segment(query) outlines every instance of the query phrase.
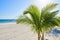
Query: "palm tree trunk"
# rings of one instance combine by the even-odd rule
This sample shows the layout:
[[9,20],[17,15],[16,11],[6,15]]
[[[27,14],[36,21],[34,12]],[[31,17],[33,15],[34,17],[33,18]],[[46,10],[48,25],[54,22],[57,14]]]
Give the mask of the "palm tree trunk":
[[41,34],[40,36],[40,32],[38,32],[38,40],[40,40]]
[[42,35],[41,40],[44,40],[44,33],[42,33]]

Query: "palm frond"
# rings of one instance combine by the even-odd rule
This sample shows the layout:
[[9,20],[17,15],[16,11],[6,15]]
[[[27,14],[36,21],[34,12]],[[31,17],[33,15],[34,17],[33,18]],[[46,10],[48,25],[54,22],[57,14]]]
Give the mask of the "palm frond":
[[51,17],[53,17],[51,18],[56,17],[57,13],[58,15],[59,10],[51,12]]
[[57,17],[55,21],[58,25],[59,27],[60,25],[60,17],[59,17],[58,18]]
[[48,4],[46,7],[42,8],[42,12],[45,12],[53,10],[55,8],[57,8],[55,7],[59,4],[54,4],[56,3],[52,4]]
[[55,8],[57,8],[55,7],[59,4],[54,4],[56,3],[52,4],[48,4],[46,7],[42,8],[41,12],[41,16],[43,16],[47,13],[45,12],[50,12],[51,11]]
[[40,20],[40,13],[37,7],[33,5],[32,4],[29,8],[29,9],[26,10],[28,11],[24,11],[24,15],[25,14],[29,13],[31,16],[34,22],[34,23],[38,28],[39,30]]
[[30,20],[27,16],[23,15],[24,16],[20,16],[16,21],[17,21],[17,24],[22,23],[26,23],[30,24],[33,23],[32,20]]

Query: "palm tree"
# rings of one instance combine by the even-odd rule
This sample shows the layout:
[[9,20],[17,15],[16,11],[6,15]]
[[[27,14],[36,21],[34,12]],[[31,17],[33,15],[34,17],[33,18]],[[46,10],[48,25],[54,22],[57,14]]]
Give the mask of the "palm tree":
[[[50,30],[56,26],[60,26],[60,19],[55,15],[57,15],[59,10],[51,12],[53,11],[50,10],[52,10],[58,5],[56,4],[50,4],[45,7],[41,9],[43,10],[39,10],[36,6],[32,5],[26,10],[24,12],[22,16],[18,18],[16,22],[18,23],[16,24],[23,23],[27,23],[32,25],[32,29],[38,34],[38,40],[41,40],[39,39],[44,40],[44,33]],[[30,17],[26,15],[29,14],[30,16]],[[42,37],[41,35],[42,33]]]

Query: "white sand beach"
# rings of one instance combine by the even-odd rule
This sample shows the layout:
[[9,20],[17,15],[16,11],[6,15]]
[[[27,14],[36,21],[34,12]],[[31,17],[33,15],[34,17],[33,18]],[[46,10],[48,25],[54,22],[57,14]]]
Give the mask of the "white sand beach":
[[0,25],[0,40],[37,40],[37,36],[34,32],[33,34],[33,30],[32,32],[30,28],[29,27],[29,26],[22,24],[18,24],[12,23],[14,24],[9,23],[11,24],[6,24],[2,25],[4,24]]
[[[33,32],[29,26],[30,25],[20,24],[13,23],[11,24],[12,23],[8,24],[0,25],[0,40],[37,40],[37,34]],[[55,36],[50,34],[46,34],[45,37],[46,39],[53,40],[60,40],[60,36]]]

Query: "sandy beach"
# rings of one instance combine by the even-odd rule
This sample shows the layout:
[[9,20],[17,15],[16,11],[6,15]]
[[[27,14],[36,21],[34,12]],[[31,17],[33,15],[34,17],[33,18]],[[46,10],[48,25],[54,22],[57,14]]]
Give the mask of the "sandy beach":
[[23,24],[19,24],[11,23],[13,24],[9,23],[11,24],[4,24],[0,25],[0,40],[37,40],[37,36],[34,32],[33,34],[33,30],[32,32],[30,28],[29,27],[29,26]]
[[[30,25],[20,24],[13,23],[11,24],[12,23],[8,24],[0,25],[0,40],[37,40],[37,34],[33,32],[29,26]],[[59,36],[55,36],[51,34],[45,34],[45,39],[54,40],[60,40],[60,34]]]

